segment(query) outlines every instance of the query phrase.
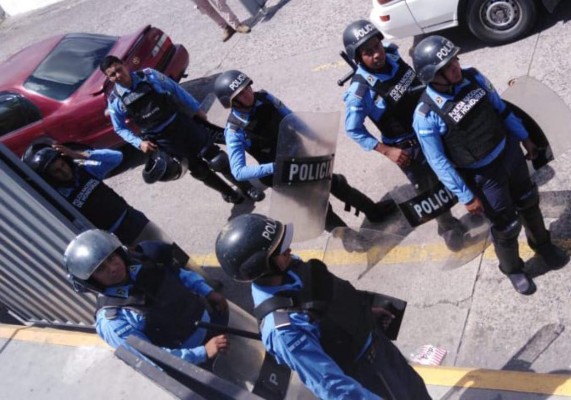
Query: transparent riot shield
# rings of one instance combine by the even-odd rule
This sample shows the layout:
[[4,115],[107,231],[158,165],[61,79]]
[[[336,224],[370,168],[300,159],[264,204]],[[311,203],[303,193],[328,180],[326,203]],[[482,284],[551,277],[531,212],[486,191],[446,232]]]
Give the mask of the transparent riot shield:
[[289,115],[281,122],[277,149],[276,164],[273,180],[273,188],[269,212],[270,216],[285,223],[292,223],[296,226],[293,241],[301,241],[311,239],[320,235],[324,228],[333,171],[334,158],[339,124],[339,112],[333,113],[294,113]]
[[508,89],[501,96],[517,116],[521,118],[533,141],[539,149],[539,157],[531,162],[533,169],[537,170],[568,150],[571,146],[571,142],[568,137],[568,131],[571,124],[571,111],[559,96],[544,84],[528,76],[523,76],[510,81]]
[[[261,341],[234,335],[230,335],[231,346],[227,353],[217,357],[213,366],[213,371],[216,375],[264,398],[271,400],[279,400],[283,399],[292,400],[312,400],[316,398],[302,383],[297,374],[284,365],[277,365],[266,353]],[[230,317],[228,326],[248,332],[258,332],[258,326],[255,318],[234,304],[229,302]]]
[[454,206],[458,203],[457,198],[439,181],[426,161],[422,164],[417,160],[424,159],[418,146],[407,149],[415,160],[406,174],[397,165],[386,158],[382,158],[379,174],[382,178],[381,182],[397,205],[406,222],[391,230],[394,234],[406,236],[408,240],[413,240],[417,245],[429,250],[435,257],[437,264],[459,266],[465,264],[480,254],[488,244],[489,224],[484,217],[470,215],[463,205]]

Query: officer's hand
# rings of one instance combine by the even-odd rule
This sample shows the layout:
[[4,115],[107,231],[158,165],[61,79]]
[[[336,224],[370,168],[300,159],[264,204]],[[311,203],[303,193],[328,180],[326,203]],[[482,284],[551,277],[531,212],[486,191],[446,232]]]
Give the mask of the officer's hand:
[[77,151],[75,151],[63,145],[59,144],[53,144],[52,147],[64,156],[66,156],[73,159],[83,159],[87,158],[87,155],[81,152]]
[[227,301],[223,295],[215,291],[213,291],[207,295],[206,298],[214,309],[221,313],[226,311],[228,309],[228,305]]
[[472,214],[483,214],[484,212],[484,208],[482,203],[480,199],[476,197],[472,200],[472,201],[465,205],[468,212]]
[[220,335],[214,337],[207,342],[205,346],[206,351],[208,360],[216,356],[220,353],[225,353],[229,349],[230,345],[229,338],[225,335]]
[[157,146],[156,144],[150,141],[142,141],[140,145],[140,148],[143,153],[147,153],[156,151],[158,147]]
[[528,138],[522,142],[523,147],[526,149],[527,153],[525,156],[527,160],[533,160],[537,158],[538,156],[538,149],[536,145]]
[[402,167],[409,166],[411,158],[409,154],[402,149],[394,147],[387,146],[387,150],[385,155],[392,161],[398,165],[398,166]]

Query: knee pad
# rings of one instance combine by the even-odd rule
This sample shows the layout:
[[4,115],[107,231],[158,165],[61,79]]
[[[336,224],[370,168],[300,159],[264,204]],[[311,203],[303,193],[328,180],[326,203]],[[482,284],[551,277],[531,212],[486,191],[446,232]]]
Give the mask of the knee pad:
[[192,177],[203,182],[212,172],[208,166],[205,162],[202,161],[197,163],[193,163],[192,167],[189,166],[190,173]]
[[507,241],[516,240],[522,228],[522,224],[519,218],[514,220],[509,224],[503,227],[499,228],[496,226],[492,226],[491,230],[492,236],[495,242],[500,242]]
[[537,185],[532,183],[530,190],[529,190],[524,193],[516,200],[515,205],[516,203],[516,208],[520,211],[528,209],[538,205],[539,201],[539,194],[538,190]]
[[210,168],[214,171],[224,173],[230,171],[229,159],[227,153],[221,150],[214,157],[210,158],[207,162]]

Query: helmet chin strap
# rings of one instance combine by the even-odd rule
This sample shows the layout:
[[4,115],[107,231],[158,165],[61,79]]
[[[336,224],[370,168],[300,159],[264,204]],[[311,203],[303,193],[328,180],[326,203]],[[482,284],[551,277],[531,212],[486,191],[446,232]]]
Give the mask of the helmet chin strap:
[[437,85],[443,88],[445,90],[440,90],[447,93],[453,93],[453,88],[454,90],[455,83],[451,82],[442,72],[443,71],[439,70],[436,75],[442,77],[446,83],[446,84],[432,82],[433,85]]

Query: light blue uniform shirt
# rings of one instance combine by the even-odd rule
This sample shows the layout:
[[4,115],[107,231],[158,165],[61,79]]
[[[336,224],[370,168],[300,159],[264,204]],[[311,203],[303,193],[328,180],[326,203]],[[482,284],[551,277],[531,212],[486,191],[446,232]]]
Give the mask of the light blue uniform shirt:
[[[225,128],[225,140],[229,156],[232,175],[239,181],[245,181],[260,178],[274,174],[274,162],[255,165],[247,165],[246,160],[246,152],[251,146],[251,140],[248,132],[241,128],[236,129],[228,123]],[[249,123],[255,113],[255,110],[262,105],[261,101],[257,100],[249,112],[241,112],[232,107],[231,113],[240,120]],[[279,113],[284,117],[293,112],[271,94],[267,92],[267,99],[277,108]]]
[[[320,343],[320,332],[318,324],[312,320],[307,313],[289,312],[291,325],[276,327],[273,314],[269,314],[264,318],[261,328],[262,341],[268,352],[276,357],[278,363],[287,365],[298,374],[302,382],[320,399],[381,399],[380,397],[372,393],[351,377],[345,374],[333,359],[325,353]],[[252,283],[252,294],[255,307],[278,292],[286,290],[301,290],[302,284],[300,279],[295,273],[288,271],[288,283],[278,286],[263,286]]]
[[[119,307],[115,316],[112,320],[105,317],[105,309],[99,310],[96,315],[96,331],[112,348],[117,348],[125,343],[128,336],[133,335],[143,340],[150,341],[144,333],[145,325],[145,317],[137,311]],[[206,361],[207,355],[205,347],[202,343],[207,333],[205,329],[199,327],[193,334],[184,341],[179,348],[162,348],[171,354],[194,364],[198,364]],[[192,271],[180,269],[179,277],[182,283],[192,292],[205,297],[213,290],[200,275]],[[133,287],[133,283],[122,286],[118,286],[106,289],[105,294],[126,298]],[[128,267],[131,281],[135,281],[142,265],[133,265]],[[205,310],[201,320],[208,323],[211,319]]]
[[[158,71],[146,67],[142,72],[146,75],[144,80],[151,84],[154,90],[159,93],[170,93],[182,105],[186,106],[191,114],[197,112],[200,108],[200,103],[177,83],[168,77]],[[130,130],[126,123],[128,116],[127,111],[120,98],[116,96],[110,96],[111,101],[107,104],[113,126],[116,133],[120,136],[128,143],[139,149],[142,141],[140,137]],[[131,72],[132,84],[130,88],[126,88],[116,83],[114,88],[120,96],[134,91],[143,80],[134,72]],[[176,118],[176,114],[160,125],[154,132],[159,132],[167,126]]]
[[[365,150],[369,151],[374,149],[380,141],[385,144],[390,145],[397,142],[414,138],[414,132],[410,132],[397,139],[391,138],[383,137],[379,140],[367,130],[364,124],[367,117],[375,121],[379,120],[385,112],[387,108],[386,101],[380,96],[378,96],[371,86],[361,98],[355,94],[358,86],[358,82],[353,82],[345,93],[343,99],[346,107],[345,120],[345,128],[347,135],[361,146]],[[386,53],[386,64],[389,69],[389,73],[370,73],[359,65],[356,74],[361,76],[373,85],[378,81],[383,82],[392,79],[397,73],[399,69],[398,61],[401,57],[395,49],[396,54],[390,53]]]
[[[447,125],[439,115],[430,110],[425,116],[419,111],[422,101],[417,107],[414,115],[413,124],[425,157],[440,180],[451,192],[457,196],[460,202],[466,204],[474,199],[474,195],[457,172],[455,167],[445,154],[442,138],[448,131]],[[487,91],[487,95],[493,107],[501,114],[505,110],[506,106],[490,82],[483,75],[478,72],[475,76],[476,81]],[[519,142],[528,138],[528,134],[520,119],[510,112],[503,122],[509,134],[513,135]],[[470,82],[466,79],[461,83],[454,86],[454,92],[450,94],[439,93],[429,85],[425,91],[441,108]],[[478,168],[487,165],[497,158],[505,146],[505,139],[498,146],[482,159],[468,166],[468,168]]]

